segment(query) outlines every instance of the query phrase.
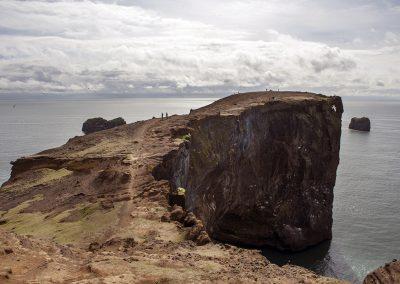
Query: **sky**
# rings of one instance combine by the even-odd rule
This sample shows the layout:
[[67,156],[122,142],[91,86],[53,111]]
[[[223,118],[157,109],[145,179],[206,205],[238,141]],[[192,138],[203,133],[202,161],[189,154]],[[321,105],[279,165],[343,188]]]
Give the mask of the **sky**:
[[73,94],[90,93],[114,96],[121,95],[126,96],[160,94],[197,95],[227,94],[238,91],[273,89],[321,92],[328,95],[389,96],[400,96],[400,1],[380,0],[295,0],[291,1],[283,0],[121,0],[75,1],[59,0],[37,1],[18,1],[0,0],[0,94]]

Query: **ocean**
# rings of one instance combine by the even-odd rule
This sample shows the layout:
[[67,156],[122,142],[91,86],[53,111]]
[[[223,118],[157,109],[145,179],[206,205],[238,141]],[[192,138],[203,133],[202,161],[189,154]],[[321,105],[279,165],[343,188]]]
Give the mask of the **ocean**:
[[[365,99],[347,97],[343,99],[344,107],[340,160],[334,192],[334,208],[333,239],[300,253],[288,254],[266,248],[262,251],[266,257],[279,264],[291,263],[301,265],[324,275],[347,279],[353,282],[360,282],[368,272],[395,258],[400,258],[400,100],[392,99]],[[120,99],[61,99],[52,98],[30,99],[25,98],[13,99],[0,98],[0,184],[8,179],[10,172],[10,162],[21,156],[27,155],[64,144],[71,137],[81,134],[81,125],[87,118],[100,116],[108,119],[121,116],[128,122],[148,119],[166,112],[170,115],[188,113],[191,108],[197,108],[211,103],[216,98],[142,98]],[[370,134],[347,129],[352,116],[368,116],[371,120],[372,126]]]

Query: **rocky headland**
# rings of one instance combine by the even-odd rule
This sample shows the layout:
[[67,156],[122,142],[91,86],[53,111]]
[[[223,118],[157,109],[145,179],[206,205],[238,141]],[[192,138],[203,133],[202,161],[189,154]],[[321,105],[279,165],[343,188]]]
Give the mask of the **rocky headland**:
[[0,251],[2,280],[12,282],[37,281],[42,282],[109,283],[196,283],[200,282],[265,283],[345,283],[340,280],[320,276],[303,268],[291,265],[278,266],[271,263],[256,249],[243,249],[237,245],[270,246],[285,250],[300,250],[331,238],[333,190],[339,158],[342,106],[341,98],[308,93],[288,92],[257,92],[231,96],[184,115],[175,115],[165,119],[157,118],[120,126],[71,139],[65,145],[13,161],[11,177],[0,189]]

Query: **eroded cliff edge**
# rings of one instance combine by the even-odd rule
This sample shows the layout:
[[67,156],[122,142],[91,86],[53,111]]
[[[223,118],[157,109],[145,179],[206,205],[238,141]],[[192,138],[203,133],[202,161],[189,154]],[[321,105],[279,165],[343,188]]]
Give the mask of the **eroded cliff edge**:
[[[17,254],[25,254],[23,261],[12,253],[0,256],[5,264],[14,267],[13,277],[18,280],[51,278],[55,281],[82,281],[86,279],[109,281],[159,281],[190,282],[234,279],[238,281],[267,283],[291,281],[332,282],[336,280],[319,277],[309,271],[290,265],[280,268],[263,259],[258,252],[212,243],[198,248],[185,238],[189,230],[177,222],[161,222],[162,216],[170,210],[168,195],[179,187],[186,188],[186,208],[202,220],[208,232],[214,239],[236,243],[275,246],[279,248],[297,250],[329,238],[331,234],[333,189],[338,161],[342,104],[340,98],[306,93],[284,92],[259,92],[231,96],[185,115],[139,122],[71,139],[63,146],[19,159],[13,163],[11,179],[0,189],[0,223],[2,246],[12,246]],[[40,269],[34,270],[35,262],[27,263],[36,253],[45,259],[37,264]],[[43,238],[49,241],[45,245],[35,238]],[[33,269],[26,270],[24,264],[29,264]]]
[[202,219],[210,235],[219,240],[242,244],[259,246],[268,245],[282,249],[299,250],[331,238],[333,190],[339,158],[342,106],[340,98],[336,97],[313,96],[302,94],[291,97],[251,97],[248,93],[219,101],[210,106],[193,112],[192,116],[197,118],[189,121],[186,135],[190,138],[184,147],[173,156],[167,156],[161,169],[156,169],[156,173],[161,172],[158,177],[170,180],[173,187],[181,187],[186,189],[186,207]]

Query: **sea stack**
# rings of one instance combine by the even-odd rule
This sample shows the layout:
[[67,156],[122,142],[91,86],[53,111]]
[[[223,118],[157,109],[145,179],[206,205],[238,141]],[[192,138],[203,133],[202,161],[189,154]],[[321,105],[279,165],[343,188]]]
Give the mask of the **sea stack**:
[[95,132],[104,130],[116,127],[122,125],[126,124],[125,120],[123,118],[119,117],[111,120],[107,120],[103,118],[99,117],[95,118],[92,118],[88,119],[83,123],[82,130],[85,134],[89,134]]
[[365,117],[357,118],[358,117],[353,117],[349,125],[349,129],[351,129],[361,131],[365,131],[369,132],[370,130],[370,122],[369,118]]

